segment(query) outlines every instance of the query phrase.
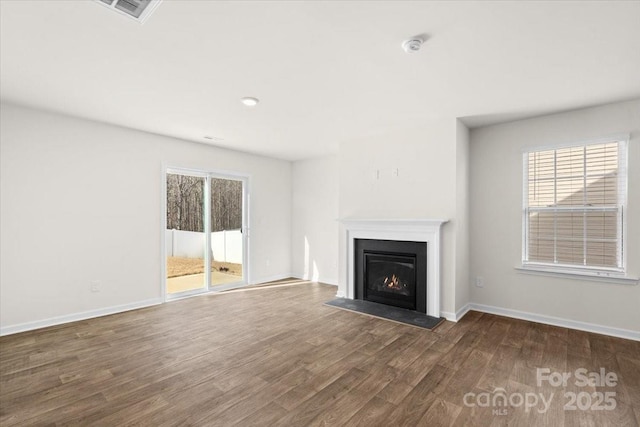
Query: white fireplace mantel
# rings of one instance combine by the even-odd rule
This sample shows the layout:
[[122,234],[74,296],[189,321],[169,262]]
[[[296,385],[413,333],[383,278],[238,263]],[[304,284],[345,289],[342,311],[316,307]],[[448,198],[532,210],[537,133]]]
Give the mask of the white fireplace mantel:
[[440,317],[440,251],[441,227],[449,220],[439,219],[340,219],[341,229],[341,252],[346,262],[341,262],[339,286],[337,296],[354,300],[355,294],[354,239],[370,239],[427,242],[427,314],[434,317]]

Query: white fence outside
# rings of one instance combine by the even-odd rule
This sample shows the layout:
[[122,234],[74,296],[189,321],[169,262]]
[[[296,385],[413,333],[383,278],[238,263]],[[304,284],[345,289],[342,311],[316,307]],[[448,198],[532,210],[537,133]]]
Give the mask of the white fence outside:
[[[169,256],[193,258],[202,258],[205,242],[205,237],[204,233],[178,230],[165,230],[165,239],[166,255]],[[242,264],[243,247],[242,234],[238,228],[237,230],[227,230],[211,233],[211,249],[214,261],[218,261]]]

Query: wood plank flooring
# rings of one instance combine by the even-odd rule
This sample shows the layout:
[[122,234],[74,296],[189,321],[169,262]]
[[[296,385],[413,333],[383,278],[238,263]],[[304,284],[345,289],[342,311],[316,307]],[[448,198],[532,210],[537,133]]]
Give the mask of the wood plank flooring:
[[[154,307],[0,338],[0,426],[60,425],[239,426],[421,426],[507,426],[637,426],[640,422],[640,343],[610,337],[474,312],[470,312],[458,323],[447,322],[430,331],[324,306],[335,295],[335,287],[303,281],[186,299]],[[549,368],[551,372],[599,371],[601,367],[619,377],[616,386],[576,386],[573,374],[566,386],[537,385],[537,368]],[[615,410],[567,410],[568,393],[576,393],[579,405],[596,404],[597,393],[614,393]],[[525,411],[518,398],[531,399],[542,394],[550,403],[546,412],[542,403]],[[508,405],[500,407],[499,393],[503,388]]]

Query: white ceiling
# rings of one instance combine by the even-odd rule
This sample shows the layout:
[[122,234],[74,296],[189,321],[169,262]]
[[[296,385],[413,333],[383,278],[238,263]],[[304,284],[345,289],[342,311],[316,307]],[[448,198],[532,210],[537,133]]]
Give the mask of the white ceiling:
[[[1,1],[0,87],[2,100],[204,143],[205,134],[225,139],[214,145],[293,160],[335,153],[340,141],[415,125],[433,118],[462,117],[469,126],[479,126],[511,119],[640,97],[640,2],[491,2],[313,1],[164,1],[143,26],[92,1]],[[408,55],[401,49],[402,40],[423,33],[430,37],[418,54]],[[257,96],[261,103],[251,110],[238,102],[242,96]]]

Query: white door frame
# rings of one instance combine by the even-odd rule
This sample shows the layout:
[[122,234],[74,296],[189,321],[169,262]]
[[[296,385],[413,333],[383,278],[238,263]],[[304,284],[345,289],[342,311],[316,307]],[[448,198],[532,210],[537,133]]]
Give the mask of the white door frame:
[[[214,170],[207,170],[188,168],[163,164],[161,175],[161,242],[160,246],[161,252],[161,287],[162,297],[165,302],[171,300],[218,291],[230,288],[245,286],[251,283],[250,278],[250,256],[250,175],[230,171]],[[168,173],[174,173],[205,178],[204,200],[205,248],[211,248],[211,233],[206,231],[210,228],[211,220],[210,179],[217,178],[241,181],[243,189],[242,196],[242,211],[243,275],[241,281],[223,285],[211,286],[211,256],[205,256],[205,284],[202,288],[170,295],[167,293],[166,250],[166,226],[167,194],[166,181]]]

